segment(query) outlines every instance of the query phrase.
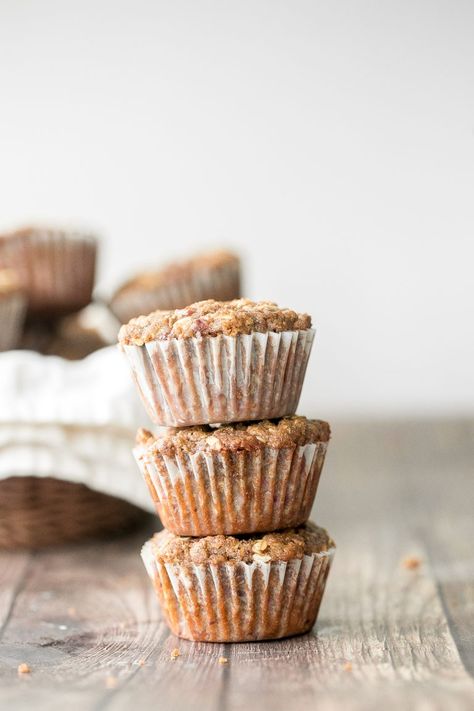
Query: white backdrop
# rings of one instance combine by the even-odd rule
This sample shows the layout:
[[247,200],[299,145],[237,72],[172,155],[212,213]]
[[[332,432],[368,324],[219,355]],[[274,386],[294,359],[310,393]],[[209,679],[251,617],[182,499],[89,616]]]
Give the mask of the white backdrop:
[[130,270],[221,243],[240,249],[246,258],[246,294],[311,312],[320,331],[300,410],[325,416],[473,411],[474,407],[473,264],[474,199],[474,4],[468,0],[319,1],[315,0],[69,0],[0,0],[0,228],[30,221],[80,223],[99,229],[104,239],[99,288],[105,292]]

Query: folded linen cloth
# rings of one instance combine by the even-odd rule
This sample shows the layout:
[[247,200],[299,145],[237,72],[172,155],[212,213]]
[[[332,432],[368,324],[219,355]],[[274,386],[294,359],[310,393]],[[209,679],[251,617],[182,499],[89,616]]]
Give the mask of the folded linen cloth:
[[124,499],[147,510],[154,510],[131,452],[137,428],[149,421],[137,396],[124,359],[115,345],[100,350],[79,361],[67,361],[59,357],[42,355],[28,351],[10,351],[0,355],[0,480],[13,476],[46,476],[84,484],[97,491]]

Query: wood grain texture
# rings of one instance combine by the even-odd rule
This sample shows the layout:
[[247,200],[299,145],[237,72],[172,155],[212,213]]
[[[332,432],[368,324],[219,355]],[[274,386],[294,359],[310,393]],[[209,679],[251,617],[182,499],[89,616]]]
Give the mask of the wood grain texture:
[[[336,424],[314,512],[317,521],[328,527],[339,546],[316,628],[308,635],[283,641],[229,645],[195,644],[175,639],[164,625],[137,551],[150,532],[145,530],[124,539],[29,554],[0,554],[0,708],[54,711],[65,708],[122,711],[135,708],[183,711],[189,709],[298,711],[310,708],[361,711],[403,709],[462,711],[474,708],[474,550],[473,495],[474,421]],[[421,563],[417,569],[406,569],[402,561],[415,555]],[[16,667],[24,661],[31,667],[31,674],[19,676]],[[173,660],[170,652],[177,647],[181,655]],[[220,655],[228,659],[226,666],[218,663]]]

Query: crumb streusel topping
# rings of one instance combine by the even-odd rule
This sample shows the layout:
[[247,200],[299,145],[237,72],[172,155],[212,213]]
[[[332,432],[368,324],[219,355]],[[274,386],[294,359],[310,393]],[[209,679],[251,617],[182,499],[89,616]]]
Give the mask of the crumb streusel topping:
[[266,447],[279,448],[302,446],[312,443],[330,441],[330,427],[327,422],[320,420],[312,420],[302,416],[294,415],[271,421],[267,420],[248,423],[234,423],[213,427],[207,425],[179,428],[170,428],[155,436],[147,430],[141,428],[137,434],[137,444],[146,448],[148,454],[158,453],[167,456],[175,456],[179,451],[193,454],[198,452],[256,450]]
[[325,530],[312,523],[308,523],[303,526],[278,532],[239,537],[220,535],[196,538],[176,536],[165,529],[151,538],[152,551],[157,560],[164,563],[197,564],[236,562],[273,562],[300,559],[306,554],[323,553],[336,546]]
[[148,315],[135,318],[119,330],[119,341],[124,345],[142,345],[153,340],[182,339],[207,336],[249,334],[253,332],[280,332],[294,330],[305,330],[311,328],[311,317],[307,314],[302,314],[286,308],[281,308],[271,301],[256,302],[243,298],[226,302],[220,302],[211,299],[195,303],[183,309],[167,311],[156,311]]

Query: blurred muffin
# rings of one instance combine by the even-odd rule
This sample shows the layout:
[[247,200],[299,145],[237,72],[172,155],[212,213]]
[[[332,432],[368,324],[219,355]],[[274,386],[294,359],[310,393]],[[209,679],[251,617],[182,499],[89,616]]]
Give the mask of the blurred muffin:
[[96,257],[96,241],[92,236],[76,232],[30,227],[0,236],[0,267],[13,268],[18,275],[19,282],[28,299],[28,316],[50,319],[80,310],[90,302],[94,284]]
[[85,309],[75,314],[53,321],[35,321],[28,323],[24,330],[21,338],[20,347],[24,350],[32,350],[45,355],[54,355],[62,357],[68,360],[79,360],[104,347],[111,344],[110,337],[102,321],[94,318],[93,311],[101,306],[92,304]]
[[5,351],[17,347],[20,339],[26,308],[26,298],[24,293],[21,288],[19,281],[14,271],[1,268],[0,273],[0,351]]
[[51,343],[55,337],[57,322],[53,321],[47,321],[37,320],[26,323],[23,329],[19,343],[19,348],[22,350],[34,351],[45,355],[47,352]]
[[325,530],[311,523],[296,529],[248,537],[216,536],[201,538],[178,537],[165,530],[155,535],[142,549],[142,557],[148,573],[154,585],[164,615],[173,633],[188,640],[216,642],[236,642],[250,640],[274,639],[307,632],[314,625],[322,598],[334,551],[335,545]]
[[83,312],[66,317],[59,322],[54,334],[47,346],[44,352],[49,355],[57,355],[70,360],[79,360],[104,347],[110,344],[102,337],[98,329],[91,324],[87,324],[87,319],[82,318]]
[[174,534],[188,536],[204,536],[222,534],[241,534],[289,528],[303,524],[308,520],[316,493],[330,435],[329,423],[298,416],[293,416],[270,422],[240,423],[216,427],[202,426],[166,430],[156,437],[146,430],[139,430],[134,453],[162,522],[164,526]]
[[159,270],[141,273],[125,283],[116,291],[109,304],[112,311],[123,324],[132,318],[159,309],[173,309],[182,308],[191,303],[211,298],[224,301],[240,297],[240,260],[234,253],[220,250],[200,255],[188,260],[173,263]]
[[314,337],[310,316],[280,307],[269,301],[253,302],[246,298],[223,303],[212,300],[202,301],[177,311],[159,311],[132,320],[119,331],[119,342],[128,359],[145,407],[154,423],[169,426],[184,426],[275,418],[295,414]]

